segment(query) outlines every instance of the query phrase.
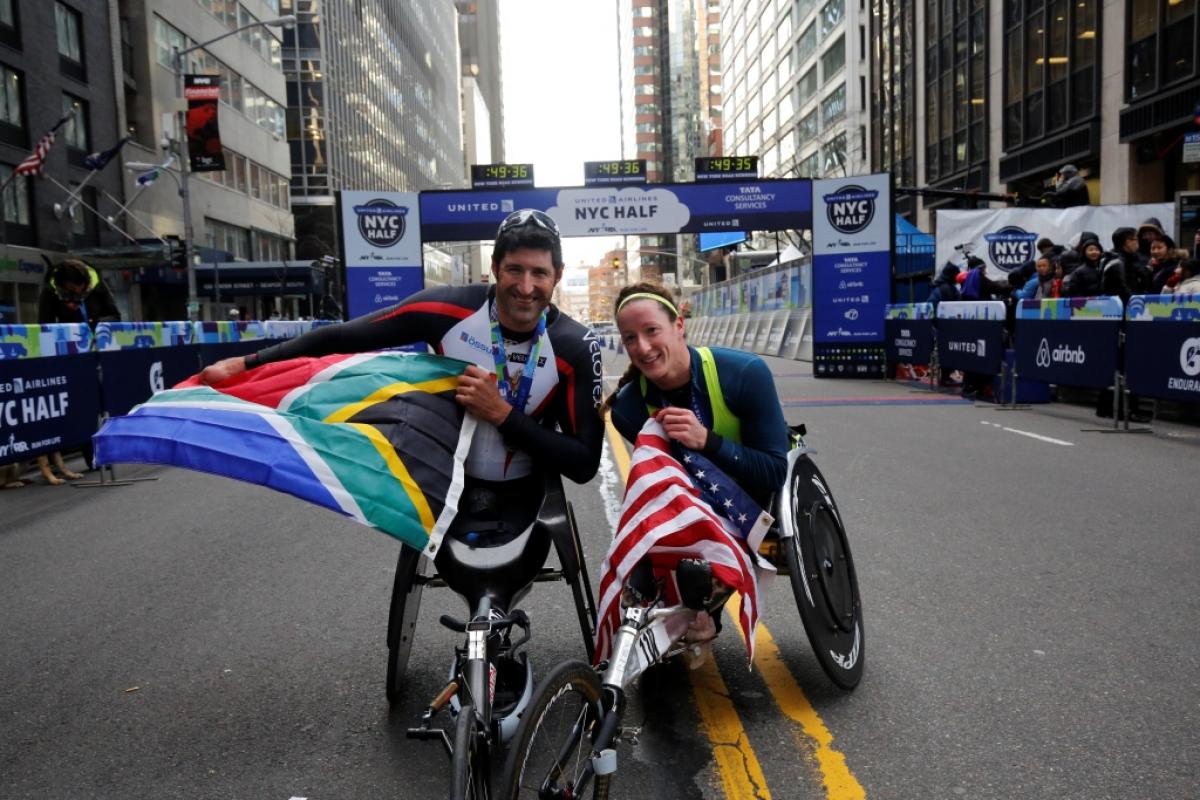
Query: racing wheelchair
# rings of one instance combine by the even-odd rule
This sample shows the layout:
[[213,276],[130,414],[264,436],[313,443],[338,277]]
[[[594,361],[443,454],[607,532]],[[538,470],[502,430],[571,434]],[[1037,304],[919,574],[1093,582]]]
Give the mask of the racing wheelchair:
[[[570,586],[586,651],[591,657],[594,637],[595,605],[572,507],[566,499],[560,476],[537,476],[500,485],[468,480],[458,512],[433,560],[405,544],[399,555],[389,613],[386,691],[389,702],[396,703],[402,692],[424,589],[446,586],[464,599],[470,612],[466,621],[442,614],[440,624],[466,637],[463,645],[456,648],[446,685],[425,709],[419,726],[407,729],[408,738],[441,741],[452,761],[451,800],[489,798],[492,747],[510,740],[534,690],[533,667],[523,647],[532,635],[529,617],[516,606],[536,582],[563,580]],[[434,721],[446,709],[452,726],[438,728]],[[559,569],[545,567],[552,546],[557,553]],[[499,497],[522,497],[520,504],[502,503]]]
[[[622,726],[627,687],[652,665],[683,653],[690,645],[683,641],[690,620],[699,609],[719,615],[724,598],[714,598],[711,568],[706,561],[682,560],[675,573],[679,604],[667,605],[646,558],[630,574],[622,590],[622,625],[616,633],[608,660],[595,667],[583,661],[567,661],[557,666],[537,688],[510,744],[499,797],[547,800],[584,797],[590,788],[595,799],[606,799],[617,768],[617,751],[620,741],[636,740],[639,730]],[[800,616],[821,667],[835,685],[850,691],[861,681],[864,661],[861,602],[852,558],[837,504],[803,441],[804,426],[791,427],[794,446],[789,453],[786,482],[770,505],[776,521],[759,552],[790,578]]]

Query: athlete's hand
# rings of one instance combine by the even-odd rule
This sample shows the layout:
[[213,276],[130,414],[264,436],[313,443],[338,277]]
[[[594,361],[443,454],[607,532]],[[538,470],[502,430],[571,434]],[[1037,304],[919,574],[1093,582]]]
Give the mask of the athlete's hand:
[[455,399],[469,412],[483,420],[497,426],[504,422],[512,408],[500,395],[495,375],[475,365],[470,365],[460,377]]
[[207,385],[216,385],[246,371],[246,367],[244,357],[238,356],[225,359],[208,366],[200,374],[200,381]]
[[692,410],[678,407],[666,407],[657,412],[655,419],[662,425],[668,437],[693,450],[701,450],[706,443],[708,431],[696,417]]

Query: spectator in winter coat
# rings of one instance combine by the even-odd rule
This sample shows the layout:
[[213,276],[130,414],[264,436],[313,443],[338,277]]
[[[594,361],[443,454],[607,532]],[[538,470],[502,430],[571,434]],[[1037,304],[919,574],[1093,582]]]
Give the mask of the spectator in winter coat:
[[1104,295],[1120,297],[1123,302],[1127,302],[1131,295],[1148,293],[1151,285],[1151,275],[1140,254],[1136,228],[1120,227],[1113,232],[1112,238],[1114,249],[1104,260],[1101,269],[1101,288]]
[[1150,246],[1154,239],[1158,238],[1162,238],[1166,236],[1159,220],[1155,216],[1145,220],[1137,229],[1138,244],[1139,252],[1148,259],[1150,256]]
[[1081,237],[1078,251],[1066,251],[1061,258],[1064,275],[1062,290],[1062,297],[1090,297],[1099,295],[1101,287],[1099,266],[1103,252],[1096,234],[1086,231]]
[[962,281],[961,292],[962,299],[986,301],[1006,296],[1010,293],[1010,287],[992,280],[987,276],[985,262],[978,258],[973,257],[968,260],[969,269],[966,274],[966,278]]
[[1080,175],[1078,169],[1072,164],[1066,164],[1060,168],[1056,175],[1054,191],[1045,195],[1042,202],[1057,208],[1065,208],[1090,205],[1090,198],[1086,183]]
[[935,310],[938,304],[943,301],[953,301],[959,299],[959,292],[957,280],[959,269],[957,265],[948,262],[943,268],[940,275],[934,280],[932,290],[927,302],[933,305]]
[[1200,259],[1187,259],[1182,261],[1177,265],[1175,274],[1177,279],[1173,287],[1164,288],[1164,293],[1183,294],[1200,294]]
[[1017,290],[1014,296],[1018,300],[1035,299],[1050,299],[1058,297],[1058,283],[1056,279],[1054,260],[1048,255],[1041,255],[1036,262],[1036,273],[1024,286]]
[[1151,257],[1148,266],[1151,271],[1151,285],[1150,292],[1154,294],[1161,294],[1167,282],[1175,273],[1177,265],[1188,257],[1188,252],[1176,249],[1174,241],[1165,234],[1161,237],[1155,238],[1151,244]]
[[1035,276],[1037,271],[1036,266],[1039,257],[1048,256],[1054,261],[1066,249],[1060,245],[1055,245],[1053,241],[1047,237],[1043,237],[1035,244],[1038,254],[1010,272],[1008,278],[1010,286],[1019,291]]

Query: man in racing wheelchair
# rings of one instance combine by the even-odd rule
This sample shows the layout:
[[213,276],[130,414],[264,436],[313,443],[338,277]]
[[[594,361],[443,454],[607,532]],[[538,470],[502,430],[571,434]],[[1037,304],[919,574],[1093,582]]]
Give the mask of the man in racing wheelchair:
[[[561,495],[560,475],[584,484],[598,472],[604,425],[596,410],[602,398],[602,351],[592,332],[549,302],[564,268],[559,230],[553,219],[539,210],[523,209],[508,215],[500,225],[493,246],[491,268],[494,283],[431,288],[413,295],[396,305],[335,326],[323,327],[245,357],[226,359],[205,369],[201,378],[213,385],[257,365],[296,357],[363,352],[423,342],[440,354],[472,363],[460,378],[455,399],[479,421],[465,463],[466,482],[458,516],[446,536],[468,547],[441,548],[447,559],[458,561],[455,576],[444,574],[445,581],[475,606],[473,590],[481,571],[506,564],[521,567],[515,576],[494,575],[492,607],[501,613],[503,602],[513,600],[533,561],[540,570],[548,548],[545,536],[529,538],[528,532],[553,495]],[[405,546],[399,560],[389,635],[388,697],[395,701],[406,664],[420,593],[405,609],[404,596],[412,587],[422,556]],[[493,557],[465,565],[453,554],[492,549]],[[529,542],[534,553],[509,552]],[[578,560],[563,572],[583,570]]]

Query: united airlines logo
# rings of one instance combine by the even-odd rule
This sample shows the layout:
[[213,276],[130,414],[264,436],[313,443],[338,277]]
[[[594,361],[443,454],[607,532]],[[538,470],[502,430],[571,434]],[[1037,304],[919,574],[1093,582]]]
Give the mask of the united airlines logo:
[[853,234],[863,231],[871,222],[875,213],[876,200],[880,192],[855,185],[842,186],[836,192],[822,196],[826,206],[827,218],[831,226],[837,231],[844,234]]
[[984,238],[988,242],[989,256],[993,264],[998,268],[1007,272],[1023,264],[1032,258],[1039,233],[1029,232],[1017,226],[1007,226],[995,232],[985,234]]
[[380,198],[352,207],[358,218],[358,229],[363,239],[373,246],[386,248],[397,244],[404,236],[406,229],[405,218],[410,208],[404,206],[399,206],[387,199]]

